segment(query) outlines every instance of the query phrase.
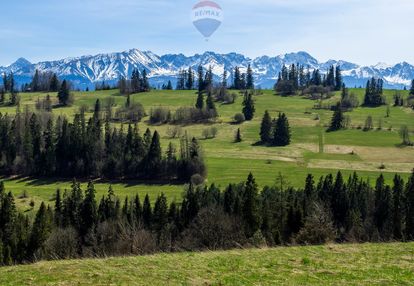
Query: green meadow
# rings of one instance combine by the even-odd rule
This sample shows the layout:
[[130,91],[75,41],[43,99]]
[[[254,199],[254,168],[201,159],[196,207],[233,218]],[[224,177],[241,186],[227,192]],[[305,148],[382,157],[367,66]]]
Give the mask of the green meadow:
[[273,248],[189,253],[159,254],[146,256],[100,259],[93,259],[41,262],[34,264],[0,268],[0,285],[7,285],[325,285],[412,285],[414,280],[414,243],[393,243],[391,244],[355,244]]
[[[181,126],[182,130],[200,139],[208,168],[208,184],[214,183],[221,186],[242,181],[252,172],[260,186],[275,184],[277,176],[282,175],[291,186],[302,187],[306,175],[310,173],[317,177],[340,170],[347,176],[356,170],[363,178],[368,178],[373,182],[380,173],[384,174],[387,181],[391,180],[395,173],[401,173],[405,179],[414,167],[414,147],[402,147],[398,131],[402,124],[408,125],[410,132],[414,131],[414,110],[404,107],[392,107],[395,90],[384,90],[391,116],[387,117],[387,106],[372,108],[359,107],[345,114],[351,118],[351,128],[336,132],[325,132],[332,116],[332,111],[313,109],[317,102],[299,96],[289,97],[276,96],[272,90],[264,90],[262,94],[255,96],[255,118],[251,121],[238,125],[233,124],[233,116],[241,111],[243,98],[239,91],[235,104],[216,104],[220,116],[214,124],[201,124]],[[37,206],[40,201],[49,201],[57,188],[66,189],[72,184],[69,180],[32,178],[4,178],[7,190],[13,191],[21,208],[30,211],[29,203],[32,199]],[[122,197],[148,193],[153,201],[162,191],[172,200],[180,200],[184,186],[166,183],[150,184],[146,182],[132,181],[124,182],[95,180],[98,198],[107,192],[108,186],[112,184],[117,195]],[[265,110],[269,111],[274,118],[280,112],[287,113],[292,133],[292,144],[286,148],[258,146],[260,123]],[[148,115],[152,108],[163,106],[173,110],[183,106],[193,106],[196,101],[196,91],[171,91],[155,90],[150,92],[131,95],[131,101],[142,103]],[[118,90],[90,92],[75,92],[75,103],[70,107],[52,109],[54,116],[65,116],[71,119],[80,108],[87,109],[87,114],[91,115],[96,100],[100,99],[103,107],[109,99],[115,103],[115,109],[125,104],[126,97],[120,95]],[[169,139],[168,130],[172,125],[151,126],[146,116],[138,125],[141,132],[148,128],[156,130],[161,134],[164,151],[169,142],[179,145],[179,139]],[[37,100],[44,98],[47,93],[21,93],[20,108],[22,112],[27,108],[34,110]],[[218,133],[215,139],[204,139],[202,135],[203,128],[217,127]],[[367,132],[362,131],[366,118],[372,116],[375,129]],[[11,114],[16,113],[16,107],[0,106],[0,112]],[[234,134],[239,127],[243,138],[242,143],[234,143]],[[361,89],[351,89],[359,98],[362,104],[365,90]],[[338,92],[329,102],[336,102],[340,96]],[[51,98],[56,101],[56,94],[50,93]],[[404,97],[409,94],[405,91],[401,91]]]

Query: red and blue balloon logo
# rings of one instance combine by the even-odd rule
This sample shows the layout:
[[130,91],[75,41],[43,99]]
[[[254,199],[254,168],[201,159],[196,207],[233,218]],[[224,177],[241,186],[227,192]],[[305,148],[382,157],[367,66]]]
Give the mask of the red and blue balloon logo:
[[192,20],[194,25],[201,34],[206,38],[208,38],[218,29],[222,22],[223,18],[223,12],[220,6],[216,2],[210,1],[200,1],[193,7],[192,12]]

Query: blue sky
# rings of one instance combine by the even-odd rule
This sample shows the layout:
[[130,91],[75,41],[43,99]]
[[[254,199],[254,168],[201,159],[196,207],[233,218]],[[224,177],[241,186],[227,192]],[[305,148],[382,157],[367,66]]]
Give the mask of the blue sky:
[[250,1],[240,0],[216,0],[223,8],[225,17],[222,25],[207,43],[192,25],[190,15],[192,7],[197,1],[189,0],[41,0],[7,0],[0,3],[0,65],[8,65],[20,57],[24,57],[33,62],[76,56],[126,50],[133,48],[152,51],[158,54],[171,53],[183,53],[188,55],[209,50],[222,53],[237,52],[253,57],[266,54],[272,56],[284,53],[305,50],[321,61],[332,59],[343,59],[362,64],[375,64],[380,61],[392,64],[406,60],[414,65],[414,39],[413,35],[414,19],[414,1],[410,0],[257,0]]

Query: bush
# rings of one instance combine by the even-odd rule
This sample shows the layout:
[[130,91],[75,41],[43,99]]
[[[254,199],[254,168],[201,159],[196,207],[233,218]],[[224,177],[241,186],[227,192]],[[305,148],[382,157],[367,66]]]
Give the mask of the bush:
[[311,215],[307,217],[305,224],[299,232],[296,238],[296,242],[300,244],[323,244],[332,241],[336,238],[336,233],[335,228],[332,221],[330,213],[323,207],[315,202]]
[[199,174],[195,174],[191,176],[191,183],[196,186],[200,185],[204,183],[204,178]]
[[245,121],[245,117],[244,114],[240,113],[236,113],[238,114],[235,114],[234,118],[232,119],[234,119],[234,123],[239,124],[243,123]]
[[124,121],[137,122],[141,121],[142,118],[146,116],[145,110],[142,104],[138,103],[132,103],[129,107],[125,107],[119,108],[116,112],[115,117],[114,119],[118,121]]
[[167,129],[167,135],[171,138],[173,139],[181,137],[183,135],[183,131],[181,127],[179,126],[172,126]]
[[168,108],[162,107],[158,107],[150,110],[150,118],[149,120],[151,124],[164,124],[168,123],[171,119],[171,112]]
[[202,137],[204,137],[206,139],[211,139],[216,137],[218,133],[218,129],[215,127],[211,127],[209,128],[203,129],[202,133]]
[[211,250],[226,249],[243,245],[246,239],[240,226],[240,222],[228,215],[220,208],[214,207],[204,208],[200,210],[197,216],[191,224],[188,229],[183,232],[181,246],[184,249],[199,250],[206,249]]

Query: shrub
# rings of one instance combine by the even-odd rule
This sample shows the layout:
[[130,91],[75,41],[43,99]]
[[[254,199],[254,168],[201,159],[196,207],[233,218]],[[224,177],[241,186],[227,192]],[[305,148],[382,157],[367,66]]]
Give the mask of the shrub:
[[200,185],[204,183],[204,178],[199,174],[195,174],[191,176],[191,180],[192,184],[196,186]]
[[202,137],[204,137],[204,139],[211,139],[216,137],[218,133],[218,129],[215,127],[211,127],[209,128],[203,129],[202,133]]
[[145,110],[142,104],[138,103],[132,103],[129,107],[125,107],[119,108],[116,112],[115,119],[118,121],[124,121],[137,122],[141,121],[142,118],[146,116]]
[[183,131],[181,127],[179,126],[172,126],[167,129],[167,134],[171,139],[172,137],[172,139],[181,137],[183,135]]
[[237,124],[240,124],[244,122],[245,121],[245,117],[244,114],[240,113],[236,113],[238,114],[235,114],[233,120],[234,118],[234,122]]
[[171,119],[171,112],[168,108],[162,107],[158,107],[150,110],[150,118],[149,120],[151,124],[163,124],[168,123]]

